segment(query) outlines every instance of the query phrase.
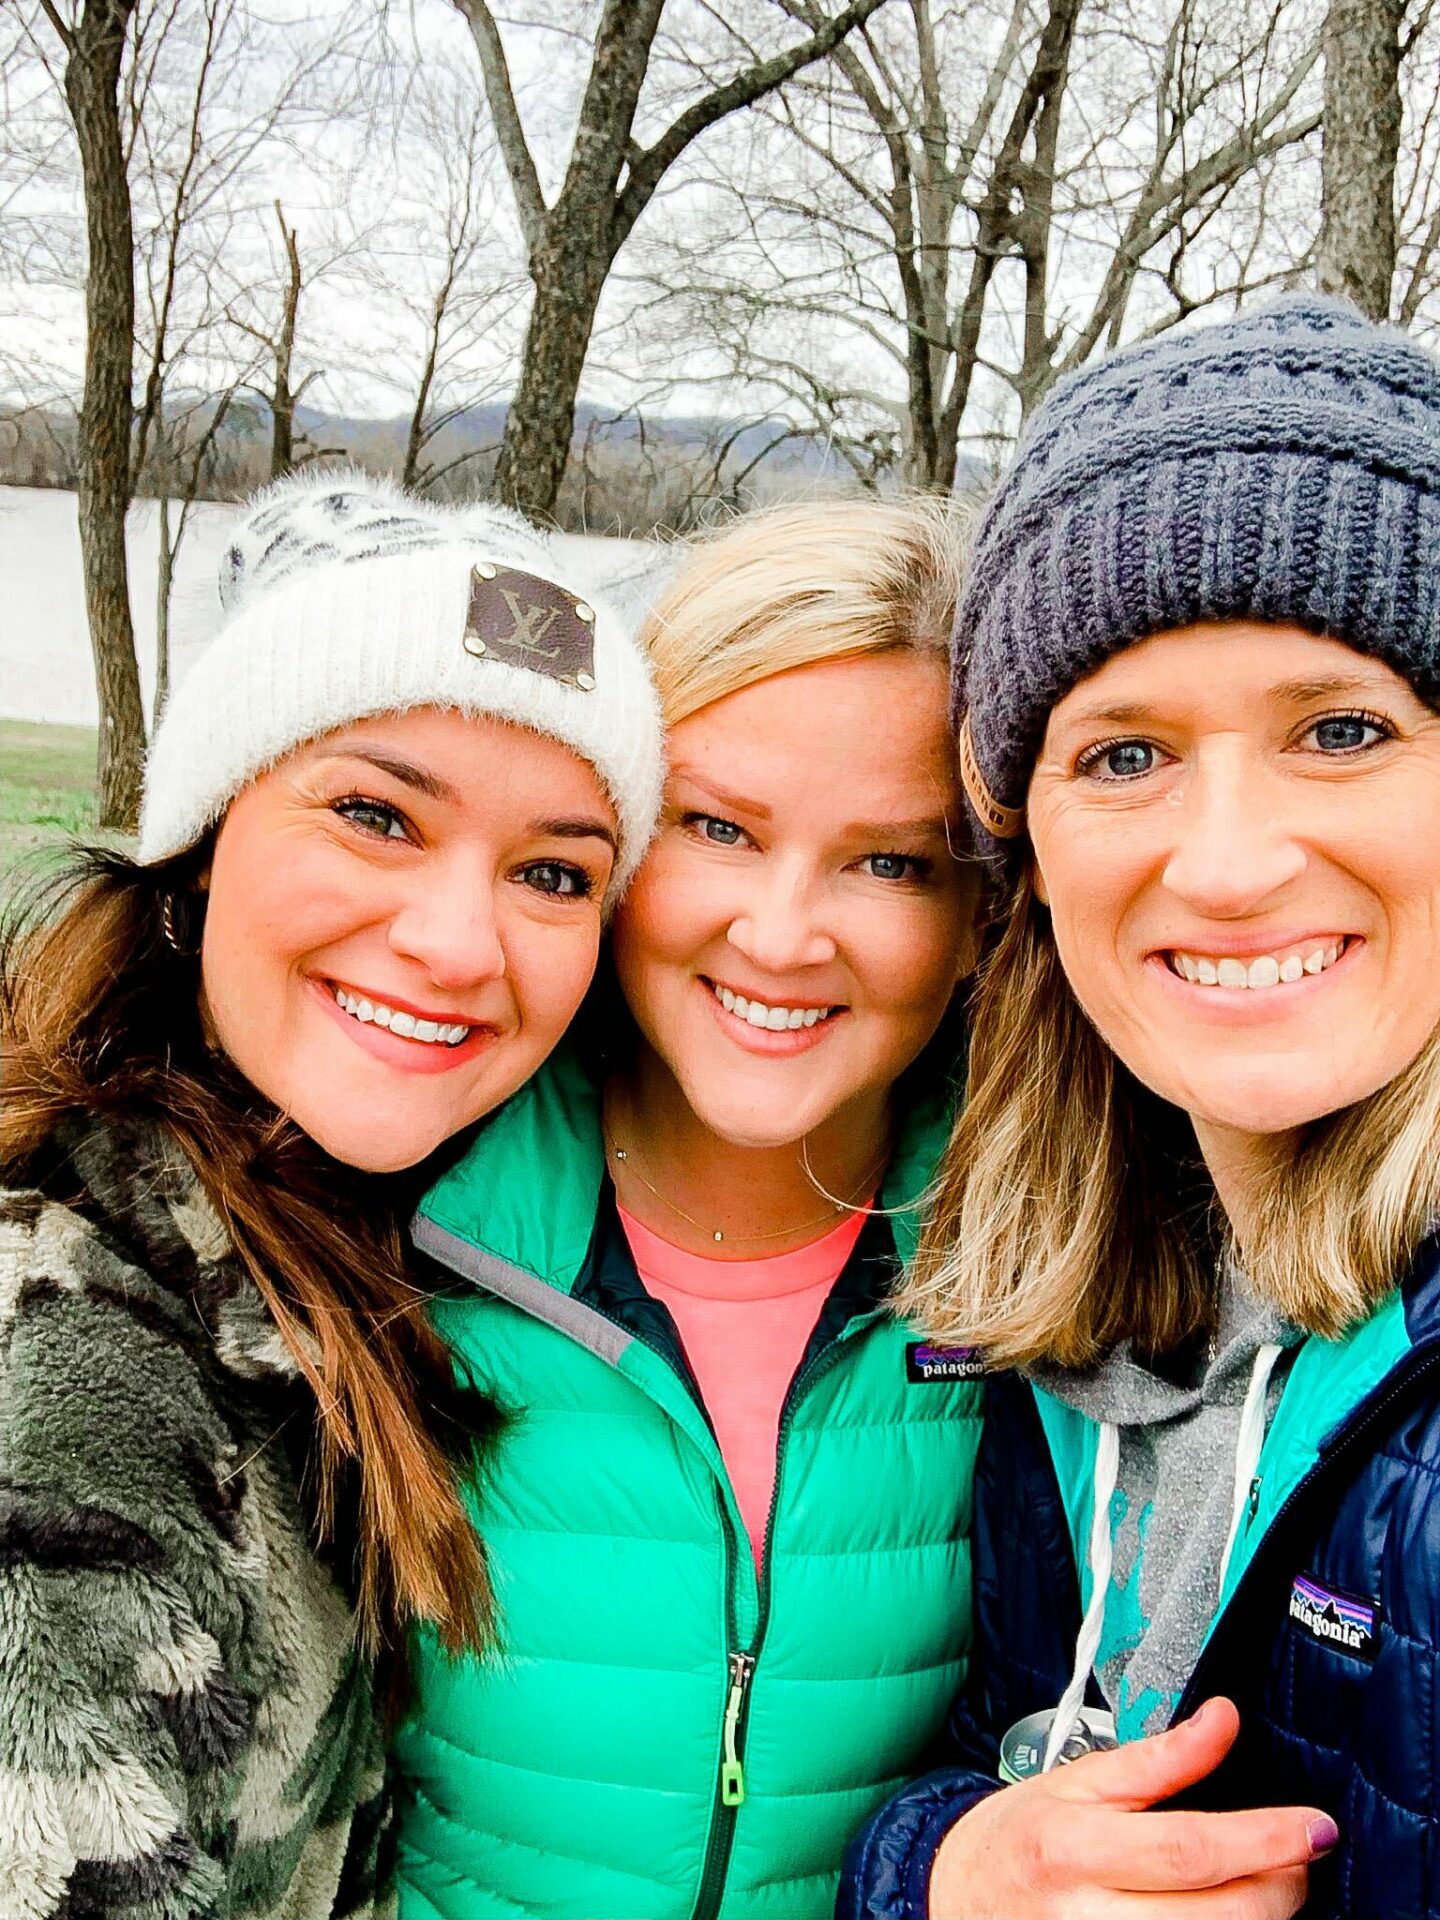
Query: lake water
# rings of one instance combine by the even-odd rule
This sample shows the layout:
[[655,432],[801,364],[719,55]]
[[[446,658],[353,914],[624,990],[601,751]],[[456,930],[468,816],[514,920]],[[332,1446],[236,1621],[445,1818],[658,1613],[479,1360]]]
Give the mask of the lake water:
[[[64,491],[0,487],[0,718],[92,726],[98,721],[93,666],[86,623],[75,495]],[[177,683],[217,626],[221,618],[216,582],[227,527],[238,509],[227,505],[199,505],[193,510],[178,560],[171,604],[172,681]],[[582,557],[619,600],[634,608],[649,602],[668,570],[663,548],[647,542],[560,535],[560,543]],[[137,502],[128,527],[132,609],[144,699],[148,713],[154,681],[158,531],[155,503]]]

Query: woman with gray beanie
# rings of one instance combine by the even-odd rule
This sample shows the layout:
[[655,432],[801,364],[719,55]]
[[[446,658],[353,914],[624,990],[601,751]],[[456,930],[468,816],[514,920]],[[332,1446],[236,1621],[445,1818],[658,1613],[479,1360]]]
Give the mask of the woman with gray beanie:
[[957,629],[954,712],[967,791],[998,893],[998,922],[973,1011],[971,1080],[906,1303],[934,1337],[982,1349],[989,1370],[976,1519],[977,1646],[946,1766],[896,1796],[853,1845],[840,1911],[847,1916],[1314,1916],[1318,1920],[1425,1920],[1440,1913],[1440,499],[1440,366],[1417,345],[1336,303],[1296,297],[1238,319],[1131,349],[1064,384],[1042,408],[986,515]]
[[224,563],[226,623],[174,697],[149,757],[138,859],[94,853],[9,934],[0,956],[0,1904],[5,1920],[326,1920],[388,1911],[382,1698],[409,1626],[425,1621],[452,1650],[487,1645],[493,1616],[487,1565],[457,1485],[496,1420],[488,1401],[462,1392],[405,1257],[405,1223],[447,1143],[516,1091],[555,1046],[591,981],[605,912],[645,848],[659,801],[661,746],[657,701],[635,640],[541,538],[505,512],[441,510],[359,477],[325,475],[286,482],[242,520]]

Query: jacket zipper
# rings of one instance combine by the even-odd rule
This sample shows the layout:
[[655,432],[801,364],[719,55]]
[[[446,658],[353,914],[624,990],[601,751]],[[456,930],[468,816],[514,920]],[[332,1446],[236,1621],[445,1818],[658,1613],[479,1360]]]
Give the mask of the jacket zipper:
[[[1203,1677],[1215,1660],[1217,1644],[1233,1630],[1231,1624],[1241,1610],[1240,1604],[1278,1553],[1296,1509],[1313,1497],[1317,1485],[1359,1448],[1375,1426],[1391,1415],[1431,1374],[1440,1372],[1440,1345],[1431,1345],[1412,1361],[1332,1445],[1328,1453],[1305,1474],[1282,1503],[1235,1588],[1214,1633],[1186,1683],[1172,1715],[1171,1726],[1190,1716],[1206,1687]],[[1249,1506],[1252,1519],[1258,1507],[1260,1480],[1258,1475],[1251,1485]]]
[[779,1504],[786,1446],[794,1412],[806,1393],[838,1361],[848,1330],[844,1330],[791,1382],[781,1414],[777,1437],[776,1475],[765,1529],[756,1627],[749,1649],[736,1649],[734,1623],[735,1536],[723,1498],[719,1501],[726,1528],[728,1590],[729,1644],[727,1650],[729,1680],[722,1730],[722,1755],[702,1880],[691,1920],[714,1920],[722,1903],[733,1843],[737,1811],[745,1800],[744,1751],[752,1682],[762,1652],[770,1614],[771,1564],[774,1523]]

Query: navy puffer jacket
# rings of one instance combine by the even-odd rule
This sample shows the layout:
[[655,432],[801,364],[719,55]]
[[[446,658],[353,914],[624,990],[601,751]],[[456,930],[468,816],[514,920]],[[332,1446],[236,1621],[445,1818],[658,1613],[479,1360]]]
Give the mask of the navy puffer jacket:
[[[1266,1438],[1243,1527],[1207,1641],[1174,1712],[1178,1722],[1209,1695],[1228,1694],[1241,1709],[1241,1734],[1227,1762],[1187,1803],[1220,1809],[1297,1804],[1328,1810],[1342,1829],[1339,1849],[1312,1868],[1305,1920],[1440,1920],[1440,1237],[1423,1247],[1405,1283],[1371,1319],[1341,1341],[1306,1340],[1297,1356]],[[976,1636],[967,1691],[955,1702],[944,1764],[891,1799],[852,1843],[838,1901],[839,1920],[925,1920],[934,1855],[956,1818],[996,1789],[999,1740],[1022,1716],[1057,1704],[1069,1679],[1081,1617],[1095,1426],[1014,1375],[993,1375],[987,1384],[986,1428],[978,1466],[974,1547]]]

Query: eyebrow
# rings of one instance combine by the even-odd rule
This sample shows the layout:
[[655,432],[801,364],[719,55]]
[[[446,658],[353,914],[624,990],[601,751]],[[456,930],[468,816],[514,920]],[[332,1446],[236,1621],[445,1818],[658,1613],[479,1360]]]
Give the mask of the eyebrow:
[[887,820],[852,823],[842,830],[844,838],[882,843],[889,840],[932,838],[949,840],[950,826],[944,815],[937,814],[908,820]]
[[566,839],[598,839],[609,845],[612,850],[618,850],[617,834],[601,819],[589,817],[541,819],[533,823],[531,830],[539,837],[552,837]]
[[686,781],[697,789],[713,805],[729,811],[747,814],[761,820],[769,820],[772,816],[771,809],[750,798],[730,793],[714,785],[708,778],[680,763],[671,767],[671,779]]
[[[1374,692],[1376,685],[1375,676],[1360,672],[1353,675],[1338,675],[1315,678],[1302,678],[1278,683],[1269,690],[1274,697],[1295,704],[1303,704],[1311,700]],[[1157,707],[1147,702],[1123,702],[1102,707],[1083,707],[1071,717],[1072,724],[1087,726],[1097,724],[1123,726],[1142,724],[1156,718]]]
[[1376,676],[1359,673],[1354,675],[1341,675],[1312,679],[1302,679],[1278,684],[1272,691],[1279,697],[1299,704],[1310,700],[1364,692],[1376,688]]
[[437,775],[416,763],[392,754],[357,746],[336,751],[327,758],[361,760],[413,790],[438,801],[455,801],[458,797],[453,787]]

